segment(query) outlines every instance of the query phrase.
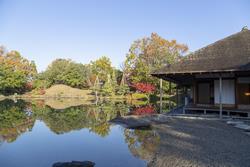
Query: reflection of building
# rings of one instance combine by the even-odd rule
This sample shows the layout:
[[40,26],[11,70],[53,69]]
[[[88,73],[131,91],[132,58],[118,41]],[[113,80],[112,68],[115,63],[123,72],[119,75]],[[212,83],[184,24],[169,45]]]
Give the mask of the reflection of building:
[[154,73],[152,75],[175,83],[181,86],[188,88],[190,93],[190,100],[192,104],[186,107],[187,109],[203,107],[222,111],[222,104],[224,108],[223,110],[229,109],[239,110],[250,109],[250,31],[243,27],[242,31],[225,38],[207,46],[185,57],[175,64],[169,65]]

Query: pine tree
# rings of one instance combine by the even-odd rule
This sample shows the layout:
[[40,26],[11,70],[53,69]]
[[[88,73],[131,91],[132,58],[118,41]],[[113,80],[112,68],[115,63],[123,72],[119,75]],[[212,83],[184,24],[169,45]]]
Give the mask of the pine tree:
[[117,79],[116,74],[114,69],[113,71],[112,76],[111,80],[112,78],[112,84],[111,82],[113,89],[113,93],[116,94],[119,88],[117,81]]
[[104,84],[103,88],[102,89],[102,94],[105,96],[110,96],[114,94],[114,89],[112,85],[111,78],[110,74],[107,75],[107,80]]
[[120,95],[124,95],[128,93],[129,93],[129,87],[127,83],[126,84],[126,79],[124,74],[123,73],[122,79],[118,88],[117,94]]
[[98,76],[96,76],[95,82],[93,87],[93,91],[95,91],[95,96],[97,97],[98,96],[98,92],[101,90],[100,86],[100,82]]

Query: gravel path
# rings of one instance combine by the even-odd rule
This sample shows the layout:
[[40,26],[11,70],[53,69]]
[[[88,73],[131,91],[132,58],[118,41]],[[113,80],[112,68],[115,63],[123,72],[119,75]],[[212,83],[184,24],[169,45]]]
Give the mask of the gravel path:
[[156,154],[152,161],[147,166],[154,167],[250,167],[250,136],[245,133],[241,130],[226,124],[225,122],[216,120],[182,119],[184,118],[168,118],[164,124],[153,125],[160,136],[161,140],[160,145]]

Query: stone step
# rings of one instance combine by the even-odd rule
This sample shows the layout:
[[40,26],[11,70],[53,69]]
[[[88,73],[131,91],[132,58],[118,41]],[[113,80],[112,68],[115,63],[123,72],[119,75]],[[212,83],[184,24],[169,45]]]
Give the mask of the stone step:
[[245,123],[241,121],[237,121],[229,120],[231,121],[227,121],[227,124],[232,125],[243,124]]
[[250,126],[245,124],[236,124],[234,127],[241,129],[245,131],[250,132]]

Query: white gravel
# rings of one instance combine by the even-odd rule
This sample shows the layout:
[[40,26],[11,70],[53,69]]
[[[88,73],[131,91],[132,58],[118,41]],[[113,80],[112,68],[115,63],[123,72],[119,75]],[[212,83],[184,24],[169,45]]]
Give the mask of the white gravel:
[[223,121],[213,120],[185,119],[181,118],[167,118],[164,124],[158,124],[154,125],[154,128],[160,136],[160,144],[158,148],[157,153],[148,166],[159,167],[246,167],[250,166],[250,137],[247,133],[240,129],[234,127],[228,124]]

